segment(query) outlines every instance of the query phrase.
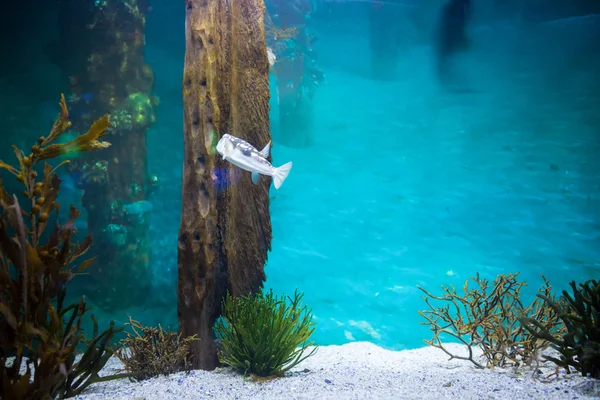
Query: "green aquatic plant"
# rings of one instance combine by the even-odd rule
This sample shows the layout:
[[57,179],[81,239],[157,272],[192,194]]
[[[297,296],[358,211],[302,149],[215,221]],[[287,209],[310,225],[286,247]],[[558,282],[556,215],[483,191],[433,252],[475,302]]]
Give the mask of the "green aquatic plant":
[[181,371],[189,371],[192,367],[190,352],[190,345],[192,341],[199,340],[196,334],[182,339],[180,334],[163,329],[160,324],[156,327],[144,327],[138,322],[129,317],[129,324],[133,333],[127,332],[127,337],[121,341],[120,348],[115,354],[123,364],[128,372],[133,373],[136,380],[142,380],[161,375],[167,375]]
[[265,294],[261,293],[234,298],[228,292],[224,300],[222,317],[216,322],[214,330],[221,345],[218,352],[220,361],[242,372],[264,378],[280,376],[316,352],[318,346],[308,349],[314,343],[308,341],[314,330],[311,310],[301,304],[303,295],[295,291],[293,298],[284,296],[274,296],[272,290]]
[[[464,283],[462,295],[458,294],[455,288],[442,286],[443,296],[434,296],[423,288],[418,288],[427,295],[423,297],[430,310],[418,311],[427,321],[422,323],[430,326],[433,336],[432,340],[424,340],[427,344],[441,349],[452,358],[470,361],[479,368],[492,367],[537,365],[542,351],[552,342],[549,338],[536,337],[520,323],[520,317],[527,316],[548,331],[549,336],[555,337],[561,334],[564,330],[556,310],[537,297],[526,307],[521,300],[521,290],[527,283],[517,280],[518,273],[505,275],[498,275],[491,285],[487,279],[480,278],[479,274]],[[447,350],[442,341],[444,334],[467,346],[468,355],[464,356],[456,355]],[[538,290],[538,294],[553,299],[548,281],[543,277],[544,285]],[[475,348],[481,348],[484,361],[477,361],[474,353]],[[442,301],[444,305],[436,308],[430,300]],[[469,281],[476,283],[474,288],[469,288]]]
[[560,353],[560,357],[544,356],[545,359],[553,362],[559,367],[564,368],[569,374],[572,368],[585,376],[600,378],[600,281],[590,280],[584,283],[580,283],[579,288],[573,280],[570,284],[573,294],[569,294],[565,289],[559,301],[543,294],[537,294],[558,316],[566,328],[558,337],[536,319],[524,317],[521,321],[525,328],[536,338],[550,342],[552,347]]
[[[65,99],[62,95],[60,105],[61,110],[48,137],[40,137],[28,155],[13,145],[18,164],[17,168],[0,160],[0,168],[13,174],[25,188],[21,202],[16,195],[9,195],[0,179],[0,333],[0,398],[15,400],[25,399],[32,400],[70,397],[79,394],[92,383],[121,377],[113,376],[99,377],[99,372],[112,354],[111,341],[117,330],[112,323],[107,330],[99,334],[96,320],[92,317],[94,324],[93,338],[87,341],[81,327],[82,319],[89,310],[84,298],[70,305],[65,305],[66,287],[74,276],[86,270],[94,260],[80,261],[92,244],[89,236],[79,243],[74,242],[75,221],[80,212],[71,205],[69,221],[62,226],[57,223],[60,205],[55,202],[61,185],[53,167],[45,162],[41,169],[42,175],[39,181],[36,168],[41,161],[80,151],[88,151],[108,147],[109,143],[99,141],[109,124],[108,116],[102,117],[91,126],[88,132],[62,144],[53,143],[70,127]],[[78,345],[85,350],[80,358],[76,357]]]

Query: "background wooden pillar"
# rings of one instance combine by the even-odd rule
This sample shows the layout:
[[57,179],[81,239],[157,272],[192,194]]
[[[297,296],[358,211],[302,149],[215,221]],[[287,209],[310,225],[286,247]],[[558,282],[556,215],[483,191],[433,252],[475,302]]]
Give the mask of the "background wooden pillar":
[[87,231],[93,236],[94,244],[89,253],[99,256],[93,268],[79,280],[82,287],[75,286],[106,312],[124,309],[147,303],[152,277],[150,270],[151,242],[148,217],[153,206],[148,200],[152,185],[147,166],[146,133],[155,120],[155,107],[159,100],[152,95],[154,75],[144,56],[146,0],[106,0],[101,2],[61,2],[59,6],[60,46],[56,47],[55,56],[64,74],[68,76],[71,92],[67,97],[70,118],[76,131],[83,132],[101,115],[109,112],[112,125],[107,132],[107,138],[113,145],[106,152],[88,153],[72,159],[65,169],[69,171],[68,175],[84,193],[81,202],[87,213]]
[[186,49],[183,84],[184,112],[184,132],[183,205],[179,239],[178,268],[178,315],[180,331],[185,336],[198,334],[200,338],[193,346],[194,368],[215,369],[218,363],[212,328],[221,311],[221,300],[228,288],[234,296],[259,291],[265,278],[264,266],[271,243],[271,229],[268,194],[270,179],[262,178],[260,185],[252,185],[249,174],[222,160],[214,148],[218,140],[225,132],[240,137],[260,149],[270,141],[268,76],[269,70],[265,39],[264,20],[265,8],[263,0],[186,0]]
[[269,4],[273,23],[278,28],[290,27],[296,31],[292,37],[286,39],[280,38],[275,42],[270,44],[278,59],[278,63],[276,68],[278,101],[279,123],[276,140],[284,146],[295,148],[306,148],[313,144],[314,122],[314,107],[313,98],[317,86],[323,79],[322,72],[315,68],[314,53],[312,49],[312,42],[313,38],[308,31],[308,24],[312,10],[312,4],[310,0],[271,0]]

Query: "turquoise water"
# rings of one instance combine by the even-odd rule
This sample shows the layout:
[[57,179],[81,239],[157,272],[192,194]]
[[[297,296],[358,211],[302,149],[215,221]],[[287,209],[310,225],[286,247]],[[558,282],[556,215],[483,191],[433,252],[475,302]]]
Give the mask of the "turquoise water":
[[[272,205],[274,233],[273,249],[267,268],[267,286],[286,293],[298,288],[306,293],[305,301],[312,306],[318,322],[316,340],[324,344],[335,344],[364,339],[394,349],[419,347],[429,335],[416,311],[424,307],[417,284],[439,294],[441,285],[459,285],[477,272],[490,279],[501,273],[516,272],[531,285],[528,295],[542,283],[541,272],[558,288],[565,288],[567,281],[598,277],[600,268],[599,201],[600,144],[598,127],[585,120],[593,117],[599,96],[577,103],[574,98],[593,94],[584,74],[565,72],[560,83],[555,82],[539,61],[517,66],[502,59],[518,49],[473,55],[463,62],[477,94],[442,94],[432,78],[428,48],[416,46],[405,51],[399,64],[400,77],[393,82],[380,82],[333,68],[325,70],[327,81],[318,91],[314,103],[316,129],[313,147],[297,150],[276,145],[272,151],[275,165],[294,160],[294,169]],[[545,54],[548,59],[560,60],[560,54]],[[331,48],[344,45],[331,39]],[[347,52],[357,52],[349,45]]]
[[[500,273],[518,272],[530,284],[525,294],[528,300],[542,283],[542,272],[559,291],[570,282],[600,277],[600,54],[600,15],[568,19],[561,10],[529,23],[497,17],[489,9],[479,10],[471,31],[472,49],[456,62],[467,90],[460,93],[443,91],[434,77],[430,33],[437,3],[431,0],[415,14],[408,0],[390,11],[390,24],[398,29],[396,65],[387,79],[372,74],[368,22],[369,1],[318,1],[309,25],[316,38],[317,65],[326,77],[316,90],[311,109],[314,127],[311,146],[291,149],[280,142],[277,72],[272,72],[271,124],[274,141],[272,153],[275,166],[293,160],[293,169],[279,192],[272,189],[271,210],[274,240],[266,269],[266,287],[283,294],[301,290],[318,323],[314,338],[319,344],[339,344],[363,339],[392,349],[421,347],[430,334],[417,312],[425,306],[416,285],[438,294],[443,284],[459,286],[477,273],[490,280]],[[152,271],[155,286],[144,307],[105,314],[95,308],[102,327],[110,318],[124,324],[127,313],[145,324],[176,325],[177,239],[180,221],[183,136],[181,84],[185,46],[183,4],[155,0],[147,18],[146,57],[156,75],[155,92],[161,99],[156,122],[148,133],[149,170],[160,175],[161,186],[152,194],[151,232],[153,239]],[[45,130],[57,111],[55,94],[65,90],[56,66],[33,54],[36,61],[23,80],[35,79],[36,87],[27,91],[7,77],[2,104],[31,102],[29,97],[13,100],[18,94],[48,99],[39,106],[46,119],[40,127],[24,119],[34,141]],[[36,53],[33,39],[28,51]],[[77,202],[80,192],[67,200]]]
[[[542,272],[558,290],[566,288],[568,281],[598,277],[600,269],[600,169],[599,106],[598,61],[589,58],[590,32],[597,34],[598,19],[579,19],[528,26],[526,32],[511,24],[479,25],[473,29],[474,50],[458,62],[472,93],[448,93],[441,90],[433,76],[430,44],[426,41],[405,44],[399,55],[395,79],[374,80],[369,71],[369,44],[359,22],[322,17],[313,26],[320,39],[315,46],[326,81],[317,88],[313,104],[314,129],[312,146],[298,150],[278,143],[278,100],[275,89],[271,104],[274,166],[293,160],[294,168],[278,193],[272,187],[273,248],[268,260],[266,287],[281,293],[304,292],[318,323],[314,339],[321,344],[339,344],[362,339],[393,349],[420,347],[430,334],[417,312],[424,307],[417,285],[439,294],[441,285],[458,285],[478,272],[489,280],[501,273],[518,272],[530,285],[524,293],[529,300],[542,282]],[[158,311],[145,312],[147,324],[173,319],[176,242],[180,204],[181,155],[174,151],[173,157],[150,157],[151,169],[162,170],[163,186],[154,196],[161,205],[152,216],[157,239],[155,263],[156,285],[165,295]],[[165,62],[176,51],[153,43],[151,17],[149,21],[148,56],[157,73],[157,91],[162,99],[156,127],[149,133],[149,153],[158,152],[166,144],[177,150],[181,145],[180,54]],[[273,87],[278,76],[271,74]]]
[[[406,46],[400,56],[395,80],[374,80],[368,74],[369,49],[364,35],[341,29],[323,32],[317,47],[326,79],[314,97],[314,142],[309,148],[291,149],[274,142],[273,157],[275,166],[293,160],[294,168],[271,205],[274,235],[273,248],[266,270],[266,287],[281,292],[303,291],[319,325],[314,337],[320,344],[338,344],[363,339],[394,349],[419,347],[430,334],[416,311],[424,307],[417,284],[437,294],[441,285],[461,285],[477,272],[490,280],[500,273],[518,272],[530,285],[524,293],[529,300],[542,282],[542,272],[557,289],[565,289],[569,280],[581,281],[600,275],[599,123],[596,111],[600,101],[596,71],[598,60],[587,59],[586,35],[597,32],[597,18],[566,20],[529,27],[526,35],[516,27],[503,24],[478,26],[473,35],[475,50],[460,61],[473,93],[444,93],[432,75],[430,49],[426,43]],[[273,137],[279,135],[277,95],[271,101]]]
[[[417,97],[406,95],[420,86],[418,81],[384,85],[354,78],[352,87],[341,89],[350,77],[342,73],[329,73],[329,86],[323,89],[315,103],[319,128],[314,147],[306,150],[273,149],[275,164],[293,160],[295,169],[272,205],[274,233],[273,249],[267,269],[267,286],[290,293],[296,286],[306,293],[306,301],[312,305],[320,327],[316,335],[323,343],[342,343],[352,338],[400,348],[418,346],[426,331],[417,328],[417,310],[424,306],[415,285],[434,291],[443,284],[461,286],[464,280],[478,272],[492,280],[499,273],[517,272],[533,286],[541,284],[540,272],[558,286],[564,287],[565,280],[589,278],[598,274],[598,203],[599,199],[598,182],[591,173],[598,170],[597,133],[581,128],[577,135],[573,133],[576,117],[563,116],[563,126],[528,124],[516,117],[494,118],[495,101],[487,94],[444,100],[429,92]],[[361,99],[349,100],[356,89],[373,99],[368,105]],[[530,114],[547,113],[532,106]],[[580,153],[590,151],[587,159]]]

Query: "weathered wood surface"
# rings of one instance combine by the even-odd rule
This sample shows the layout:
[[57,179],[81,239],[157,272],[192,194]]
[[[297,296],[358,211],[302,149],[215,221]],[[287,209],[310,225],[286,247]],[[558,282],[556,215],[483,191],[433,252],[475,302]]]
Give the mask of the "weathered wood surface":
[[186,0],[186,49],[183,80],[185,149],[183,175],[183,204],[179,240],[178,269],[178,314],[180,330],[184,336],[198,334],[201,340],[196,342],[193,349],[194,367],[211,370],[218,364],[212,327],[221,310],[221,300],[227,289],[235,296],[259,290],[265,278],[264,267],[271,244],[271,229],[268,194],[270,179],[263,178],[258,186],[251,184],[250,174],[222,160],[214,148],[220,136],[226,133],[242,138],[260,149],[270,142],[268,62],[265,39],[264,22],[265,7],[264,0]]

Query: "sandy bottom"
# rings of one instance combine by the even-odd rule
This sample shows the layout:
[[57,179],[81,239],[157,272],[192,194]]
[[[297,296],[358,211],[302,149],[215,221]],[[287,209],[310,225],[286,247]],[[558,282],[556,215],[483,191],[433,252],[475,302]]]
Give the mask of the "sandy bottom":
[[[227,368],[217,370],[212,372],[192,371],[188,374],[180,373],[139,382],[120,380],[92,385],[78,399],[146,400],[157,399],[163,400],[215,398],[222,399],[451,399],[600,399],[600,381],[584,378],[576,374],[566,375],[543,379],[556,370],[549,364],[540,366],[539,379],[532,379],[533,369],[527,368],[516,371],[509,369],[479,370],[468,361],[450,360],[442,351],[430,347],[401,351],[389,351],[367,342],[356,342],[339,346],[320,347],[316,354],[287,373],[285,377],[265,383],[257,383]],[[104,373],[113,373],[123,366],[113,357],[105,368]],[[447,347],[456,354],[465,349],[458,344]]]

